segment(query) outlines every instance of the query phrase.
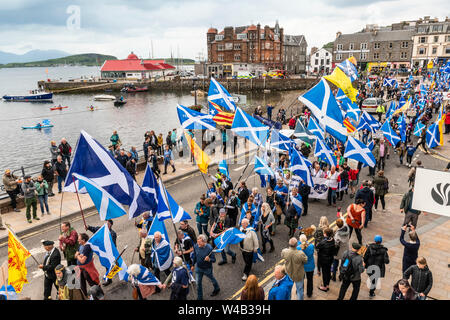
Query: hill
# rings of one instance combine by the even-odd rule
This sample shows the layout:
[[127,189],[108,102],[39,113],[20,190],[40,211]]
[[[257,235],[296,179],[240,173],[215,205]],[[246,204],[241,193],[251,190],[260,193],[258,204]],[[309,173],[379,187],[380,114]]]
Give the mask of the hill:
[[176,59],[178,58],[157,58],[160,59],[164,59],[166,63],[173,65],[176,65],[177,63],[187,65],[191,64],[195,64],[195,60],[191,59],[183,58]]
[[58,50],[32,50],[22,55],[1,51],[0,52],[0,64],[15,63],[22,63],[34,61],[39,61],[64,57],[70,55],[70,53],[65,52]]
[[41,61],[37,61],[21,63],[11,63],[0,65],[0,68],[29,67],[51,67],[63,65],[72,65],[95,66],[101,66],[105,60],[117,60],[117,58],[113,56],[91,53],[86,54],[82,54],[67,56],[60,58]]

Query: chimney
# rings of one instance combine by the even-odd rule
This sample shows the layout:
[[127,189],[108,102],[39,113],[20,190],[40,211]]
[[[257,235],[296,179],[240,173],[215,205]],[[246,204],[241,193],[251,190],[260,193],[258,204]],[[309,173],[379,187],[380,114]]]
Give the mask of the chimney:
[[339,38],[342,34],[342,32],[338,31],[336,34],[336,39]]

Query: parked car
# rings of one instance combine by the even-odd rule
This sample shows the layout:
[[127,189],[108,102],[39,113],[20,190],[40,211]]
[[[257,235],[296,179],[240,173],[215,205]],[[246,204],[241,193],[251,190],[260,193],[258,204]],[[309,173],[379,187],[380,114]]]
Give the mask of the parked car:
[[369,113],[376,113],[376,110],[379,105],[384,105],[386,108],[385,101],[381,98],[368,98],[364,100],[362,104],[362,111],[366,111]]

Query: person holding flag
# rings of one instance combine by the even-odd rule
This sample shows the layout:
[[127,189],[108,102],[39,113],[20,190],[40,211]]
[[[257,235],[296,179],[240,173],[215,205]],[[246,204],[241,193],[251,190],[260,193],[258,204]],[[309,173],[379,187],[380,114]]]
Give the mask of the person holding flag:
[[99,274],[94,264],[93,259],[93,251],[90,244],[88,243],[89,237],[86,233],[82,233],[78,235],[78,242],[80,246],[75,254],[75,258],[77,261],[77,265],[80,269],[80,288],[86,298],[88,295],[86,281],[90,286],[99,285],[100,281],[99,278]]
[[[151,243],[151,251],[152,267],[154,274],[157,279],[160,279],[160,272],[163,270],[167,277],[171,274],[170,268],[172,264],[173,257],[173,253],[169,243],[165,239],[164,240],[160,231],[156,231],[154,234],[154,237]],[[160,292],[160,288],[156,288],[156,293]]]
[[[229,228],[234,227],[232,224],[231,218],[226,215],[226,209],[221,208],[219,212],[219,216],[213,224],[210,231],[211,238],[215,240]],[[231,250],[227,245],[221,252],[222,257],[222,261],[219,262],[218,265],[222,265],[227,263],[227,254],[231,256],[233,265],[236,261],[236,253]]]
[[247,218],[243,218],[241,224],[240,231],[245,234],[245,238],[240,244],[240,248],[242,252],[243,258],[245,264],[242,279],[244,281],[246,281],[250,273],[253,262],[253,256],[258,250],[259,246],[259,242],[254,228],[249,226],[250,222]]
[[173,261],[173,269],[172,273],[168,276],[166,280],[162,286],[162,289],[166,289],[167,285],[170,285],[171,291],[170,300],[187,300],[187,296],[189,292],[189,279],[190,281],[189,273],[187,269],[183,264],[183,260],[179,257],[175,257]]
[[289,237],[293,237],[298,226],[299,219],[302,213],[303,208],[302,199],[301,195],[298,192],[298,187],[293,187],[290,196],[289,194],[289,199],[287,205],[288,208],[286,213],[285,222],[284,222],[290,229],[289,233]]

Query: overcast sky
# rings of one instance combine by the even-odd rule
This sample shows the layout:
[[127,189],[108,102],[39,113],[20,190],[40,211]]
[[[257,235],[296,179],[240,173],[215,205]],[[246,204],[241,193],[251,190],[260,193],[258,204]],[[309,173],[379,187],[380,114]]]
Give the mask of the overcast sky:
[[[337,31],[348,33],[359,31],[368,23],[384,25],[405,20],[412,20],[427,15],[444,19],[446,15],[450,15],[450,0],[388,0],[384,1],[374,0],[211,0],[77,0],[70,1],[56,0],[37,1],[33,0],[0,0],[0,50],[21,54],[33,49],[57,49],[76,54],[91,52],[115,55],[119,58],[124,58],[130,51],[134,51],[139,57],[148,57],[153,42],[154,57],[170,57],[170,53],[188,58],[195,58],[202,52],[206,55],[206,31],[212,26],[220,31],[226,26],[243,26],[251,23],[274,26],[277,19],[285,34],[304,34],[308,43],[308,52],[312,46],[320,47],[326,43],[334,40]],[[78,29],[77,7],[80,13]]]

